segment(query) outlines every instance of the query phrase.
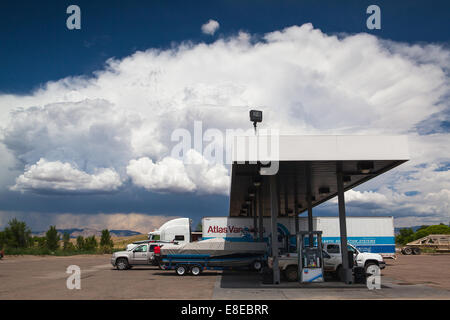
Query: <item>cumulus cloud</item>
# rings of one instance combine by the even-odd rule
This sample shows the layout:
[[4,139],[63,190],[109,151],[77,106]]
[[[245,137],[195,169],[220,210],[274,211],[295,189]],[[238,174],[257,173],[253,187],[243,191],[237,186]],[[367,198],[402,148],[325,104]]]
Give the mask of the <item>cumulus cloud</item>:
[[200,193],[228,194],[229,189],[230,180],[227,169],[222,165],[218,164],[210,164],[201,154],[191,148],[186,154],[187,164],[184,164],[182,160],[170,157],[166,157],[156,163],[146,157],[135,160],[131,160],[127,168],[127,173],[136,185],[146,188],[147,190],[160,191],[191,192],[196,191]]
[[63,163],[59,161],[50,162],[42,158],[35,164],[27,167],[25,172],[16,179],[16,183],[10,190],[21,191],[46,192],[61,192],[68,193],[89,192],[91,193],[106,192],[117,190],[122,184],[119,175],[113,169],[107,168],[99,170],[94,174],[89,174],[76,168],[69,163]]
[[[71,77],[43,84],[41,88],[27,95],[0,95],[0,139],[7,148],[9,168],[14,163],[19,177],[42,158],[50,162],[70,163],[90,175],[100,168],[115,170],[122,181],[130,177],[134,184],[153,190],[200,192],[205,189],[223,195],[227,185],[223,167],[203,164],[192,166],[169,159],[174,143],[170,136],[175,129],[186,128],[194,137],[193,122],[202,121],[204,130],[213,128],[225,133],[225,129],[249,128],[248,111],[252,106],[263,106],[265,120],[261,126],[276,129],[282,134],[408,134],[410,143],[411,161],[359,187],[353,205],[365,201],[379,207],[377,195],[363,192],[371,191],[386,197],[391,205],[385,209],[401,216],[424,216],[426,211],[442,220],[448,216],[448,202],[442,190],[450,190],[448,172],[436,169],[450,162],[448,127],[435,128],[449,119],[449,49],[438,45],[407,44],[381,40],[369,34],[358,34],[339,37],[327,35],[308,23],[268,33],[260,38],[242,33],[207,44],[182,43],[170,49],[139,51],[122,59],[108,59],[105,69],[97,71],[93,77]],[[176,178],[167,178],[169,170],[177,174]],[[202,153],[191,141],[188,147]],[[405,196],[410,191],[420,192],[413,196]],[[440,194],[439,202],[432,196]]]
[[132,179],[134,184],[141,186],[149,190],[161,190],[184,191],[192,191],[196,188],[195,184],[191,181],[187,175],[182,161],[180,160],[169,157],[164,157],[160,162],[155,163],[147,157],[144,157],[136,160],[131,160],[129,165],[127,167],[127,173]]
[[[387,204],[388,200],[386,196],[377,192],[369,191],[360,191],[350,190],[345,193],[345,201],[347,205],[354,206],[362,205],[364,206],[368,204],[374,204],[379,206]],[[332,203],[338,203],[337,198],[333,198]]]
[[217,31],[219,27],[219,23],[217,21],[210,19],[208,22],[202,25],[201,29],[204,34],[212,35]]

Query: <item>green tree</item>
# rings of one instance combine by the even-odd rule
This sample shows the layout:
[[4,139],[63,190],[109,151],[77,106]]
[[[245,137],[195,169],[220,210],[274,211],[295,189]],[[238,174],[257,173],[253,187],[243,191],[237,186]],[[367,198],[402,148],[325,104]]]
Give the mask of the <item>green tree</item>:
[[414,231],[410,228],[402,228],[404,229],[400,229],[399,233],[396,237],[396,243],[403,245],[413,240],[414,240]]
[[9,226],[5,228],[3,238],[4,236],[4,241],[6,246],[14,248],[24,248],[29,246],[31,242],[31,230],[27,226],[25,222],[19,221],[15,218],[8,222]]
[[202,224],[203,223],[199,222],[196,227],[196,231],[197,231],[201,232],[202,230]]
[[35,240],[37,242],[37,246],[42,249],[46,248],[46,237],[36,237]]
[[427,228],[419,229],[414,235],[414,240],[416,240],[427,236],[431,234],[450,234],[450,227],[449,227],[445,225],[442,224],[438,225],[434,225],[425,227]]
[[6,236],[4,231],[0,231],[0,250],[4,248],[6,244]]
[[59,248],[59,244],[60,238],[56,229],[56,226],[50,226],[49,230],[46,233],[46,237],[45,235],[46,241],[46,247],[50,250],[54,251]]
[[107,229],[103,229],[102,232],[100,242],[100,246],[103,252],[105,253],[109,253],[111,252],[114,245],[113,241],[111,240],[111,236],[109,230]]
[[64,232],[63,237],[63,250],[66,251],[72,251],[76,248],[75,247],[71,241],[70,243],[70,234],[68,232]]
[[98,246],[98,243],[95,237],[95,235],[86,238],[85,243],[85,250],[92,251],[96,250]]
[[80,235],[80,236],[77,237],[76,242],[76,249],[80,251],[84,250],[85,248],[85,241],[84,237]]

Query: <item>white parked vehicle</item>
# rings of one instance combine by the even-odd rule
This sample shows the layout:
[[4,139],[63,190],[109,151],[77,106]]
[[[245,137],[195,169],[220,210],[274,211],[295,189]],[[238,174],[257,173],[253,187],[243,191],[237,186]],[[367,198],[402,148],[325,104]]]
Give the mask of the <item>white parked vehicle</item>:
[[147,243],[139,244],[129,250],[116,252],[112,254],[111,259],[111,264],[119,270],[126,270],[136,266],[148,265],[153,266],[158,265],[155,259],[154,252],[155,247],[159,246],[163,246],[164,244],[156,242],[147,241]]
[[[324,272],[329,272],[334,274],[338,279],[342,280],[342,260],[340,248],[340,244],[336,243],[324,244],[323,254],[324,262],[323,261],[324,268]],[[381,269],[385,269],[385,262],[380,254],[361,252],[352,245],[348,243],[348,250],[354,254],[354,269],[359,268],[363,269],[366,274],[369,266],[376,265]],[[288,281],[298,281],[298,257],[297,253],[292,253],[288,254],[280,255],[278,262],[280,269]],[[271,269],[273,265],[273,260],[270,256],[268,259],[268,265]]]
[[166,222],[159,228],[151,232],[149,232],[148,236],[149,240],[159,241],[164,242],[177,242],[179,245],[191,242],[191,219],[187,218],[178,218]]

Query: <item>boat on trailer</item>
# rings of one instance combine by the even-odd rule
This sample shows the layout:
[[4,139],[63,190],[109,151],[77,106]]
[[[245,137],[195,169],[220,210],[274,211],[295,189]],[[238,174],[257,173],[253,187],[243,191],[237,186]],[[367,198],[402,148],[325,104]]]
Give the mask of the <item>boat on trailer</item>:
[[250,267],[257,270],[261,269],[263,261],[265,261],[267,251],[267,247],[266,243],[258,242],[232,242],[217,238],[214,238],[180,245],[174,244],[167,244],[160,248],[160,253],[155,256],[161,268],[167,270],[175,269],[178,275],[182,275],[190,271],[193,275],[197,275],[203,270],[217,270],[235,268]]

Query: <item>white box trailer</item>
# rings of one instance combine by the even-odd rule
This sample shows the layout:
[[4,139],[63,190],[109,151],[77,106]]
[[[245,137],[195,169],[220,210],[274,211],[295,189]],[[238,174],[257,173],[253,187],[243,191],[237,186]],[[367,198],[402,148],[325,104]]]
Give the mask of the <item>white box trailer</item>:
[[[379,253],[386,257],[393,257],[395,253],[394,220],[392,216],[384,217],[346,217],[348,242],[356,247],[363,252]],[[246,241],[250,242],[255,241],[254,234],[255,236],[254,222],[253,218],[241,217],[204,217],[202,220],[202,239],[223,238],[228,241]],[[313,217],[313,226],[314,230],[323,231],[322,237],[323,243],[340,243],[340,236],[339,221],[338,217]],[[280,247],[290,251],[295,250],[296,241],[295,236],[295,221],[293,217],[288,218],[278,218],[278,239]],[[263,218],[263,233],[265,241],[269,241],[271,226],[271,218]],[[307,217],[299,217],[299,231],[307,231],[308,227]]]

